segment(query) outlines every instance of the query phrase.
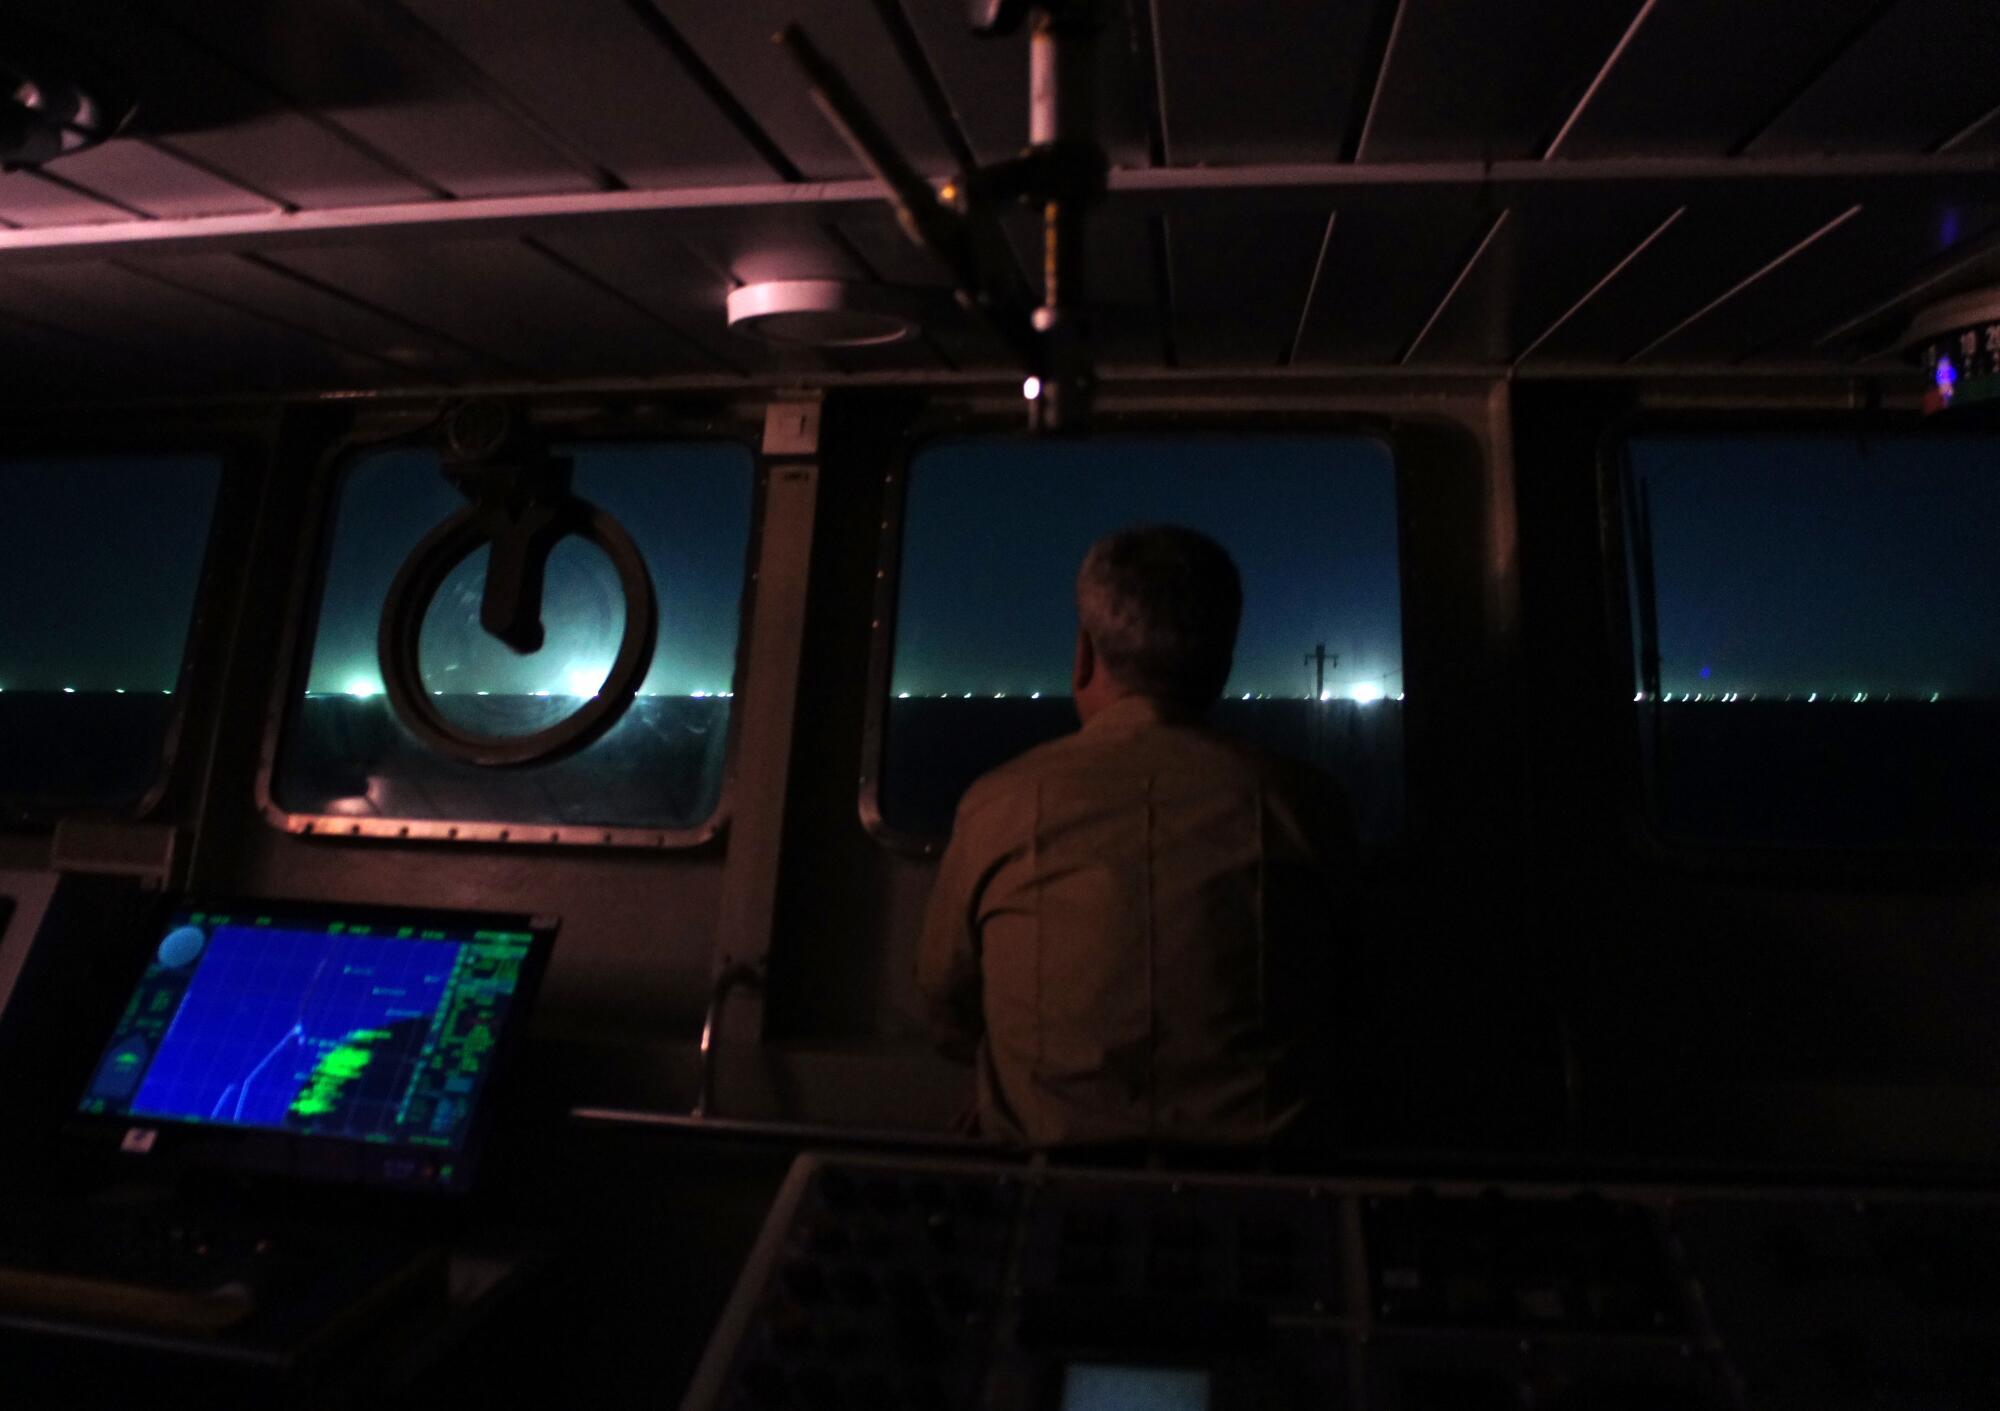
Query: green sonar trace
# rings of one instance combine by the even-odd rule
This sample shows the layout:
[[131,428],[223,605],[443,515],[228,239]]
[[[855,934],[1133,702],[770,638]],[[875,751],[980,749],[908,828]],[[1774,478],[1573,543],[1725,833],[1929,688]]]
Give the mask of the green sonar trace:
[[288,1108],[291,1115],[307,1119],[322,1117],[334,1111],[346,1089],[359,1079],[374,1057],[370,1045],[389,1041],[392,1036],[388,1030],[362,1029],[351,1031],[343,1042],[330,1048],[319,1057],[304,1087]]

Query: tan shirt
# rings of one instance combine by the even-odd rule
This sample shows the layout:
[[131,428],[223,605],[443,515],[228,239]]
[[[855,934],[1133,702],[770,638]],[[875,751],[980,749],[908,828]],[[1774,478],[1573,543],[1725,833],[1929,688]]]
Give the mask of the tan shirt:
[[1124,698],[1098,713],[1080,732],[1035,749],[975,782],[962,801],[929,905],[916,976],[942,1050],[975,1063],[982,1132],[1031,1146],[1111,1142],[1245,1143],[1266,1140],[1301,1119],[1310,1090],[1314,1033],[1324,1025],[1338,912],[1352,858],[1351,825],[1337,788],[1325,777],[1247,748],[1141,698]]

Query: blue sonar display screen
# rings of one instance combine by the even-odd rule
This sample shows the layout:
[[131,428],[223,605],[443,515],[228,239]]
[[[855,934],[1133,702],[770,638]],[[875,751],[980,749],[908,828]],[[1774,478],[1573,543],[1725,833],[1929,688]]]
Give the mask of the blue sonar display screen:
[[433,1151],[450,1185],[450,1155],[464,1150],[502,1035],[525,1003],[524,982],[538,936],[534,931],[457,926],[437,915],[412,925],[306,912],[213,912],[189,907],[171,914],[78,1107],[81,1115],[272,1131]]

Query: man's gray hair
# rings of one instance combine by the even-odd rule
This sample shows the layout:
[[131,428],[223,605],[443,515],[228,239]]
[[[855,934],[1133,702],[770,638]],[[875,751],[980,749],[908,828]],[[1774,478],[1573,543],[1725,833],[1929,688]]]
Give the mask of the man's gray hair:
[[1230,672],[1242,601],[1239,572],[1225,549],[1207,535],[1175,525],[1146,525],[1111,534],[1092,545],[1083,562],[1077,584],[1079,619],[1102,664],[1129,690],[1203,707],[1219,696]]

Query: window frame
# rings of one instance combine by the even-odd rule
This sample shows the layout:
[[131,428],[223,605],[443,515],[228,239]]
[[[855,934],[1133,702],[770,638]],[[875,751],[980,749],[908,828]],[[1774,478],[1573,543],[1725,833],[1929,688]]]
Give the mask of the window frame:
[[322,449],[317,461],[306,522],[312,548],[294,581],[264,725],[255,788],[255,803],[266,825],[293,837],[342,841],[685,851],[711,845],[723,836],[732,817],[737,778],[741,715],[735,704],[755,608],[755,570],[761,547],[768,468],[756,422],[727,416],[695,420],[621,414],[613,418],[547,427],[549,439],[563,444],[650,445],[725,443],[747,451],[752,482],[744,560],[738,586],[738,618],[722,782],[714,807],[705,819],[686,827],[556,824],[514,820],[367,818],[292,811],[274,797],[280,754],[293,709],[303,700],[310,673],[342,493],[353,468],[369,455],[394,449],[435,447],[436,418],[378,433],[353,429]]
[[192,698],[210,670],[215,616],[230,606],[230,586],[225,580],[223,545],[230,539],[232,512],[252,457],[238,435],[200,430],[142,437],[130,434],[101,439],[24,436],[7,450],[7,458],[60,460],[129,458],[136,460],[190,457],[213,458],[217,468],[215,497],[198,566],[173,693],[174,705],[162,736],[153,771],[141,792],[129,802],[114,804],[79,797],[17,794],[0,789],[0,833],[48,833],[66,816],[84,812],[128,822],[153,821],[167,802],[182,769]]
[[[1626,761],[1616,793],[1628,857],[1657,870],[1734,879],[1780,879],[1807,883],[1928,885],[1943,880],[1989,880],[2000,877],[2000,846],[1906,844],[1898,847],[1775,841],[1755,843],[1684,836],[1662,829],[1653,773],[1645,761],[1645,712],[1657,704],[1633,700],[1638,647],[1632,625],[1638,609],[1627,542],[1629,447],[1636,438],[1686,436],[1729,438],[1836,436],[1855,439],[1905,437],[1932,429],[1946,435],[1987,429],[1964,421],[1945,422],[1906,410],[1828,408],[1821,411],[1699,410],[1648,409],[1613,420],[1599,439],[1596,470],[1608,668],[1604,689],[1607,709],[1616,713],[1615,737]],[[2000,428],[1990,433],[2000,445]]]
[[[873,600],[857,810],[863,829],[874,842],[891,853],[923,860],[941,856],[949,836],[931,837],[895,827],[881,813],[881,788],[886,762],[890,685],[892,681],[910,467],[928,447],[942,442],[986,439],[1032,441],[1018,414],[936,411],[914,418],[882,479],[884,491]],[[1396,493],[1397,583],[1406,690],[1409,653],[1407,604],[1410,579],[1409,459],[1400,453],[1399,419],[1392,415],[1352,411],[1298,410],[1288,406],[1282,413],[1252,406],[1239,413],[1100,412],[1088,437],[1237,437],[1342,436],[1378,441],[1389,454]],[[1390,848],[1409,837],[1409,809]],[[1410,742],[1405,715],[1405,783]]]

